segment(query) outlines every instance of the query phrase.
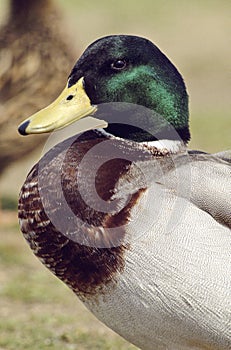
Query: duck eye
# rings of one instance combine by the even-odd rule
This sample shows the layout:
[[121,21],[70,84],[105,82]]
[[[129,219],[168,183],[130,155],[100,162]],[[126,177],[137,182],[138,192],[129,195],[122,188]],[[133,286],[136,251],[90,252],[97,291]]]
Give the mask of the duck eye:
[[119,59],[115,61],[111,64],[111,68],[114,70],[118,70],[116,71],[123,70],[126,66],[126,61],[122,59]]

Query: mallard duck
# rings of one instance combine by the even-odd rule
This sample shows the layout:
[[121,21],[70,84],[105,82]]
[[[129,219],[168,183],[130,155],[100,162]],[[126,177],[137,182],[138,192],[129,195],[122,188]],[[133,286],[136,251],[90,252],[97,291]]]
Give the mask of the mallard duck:
[[[52,101],[62,88],[62,82],[66,77],[74,61],[74,56],[71,45],[69,45],[62,28],[63,28],[60,14],[55,4],[50,0],[11,0],[10,3],[8,22],[1,28],[0,43],[0,107],[1,111],[0,124],[1,133],[0,146],[0,154],[1,174],[8,165],[14,161],[28,155],[38,145],[44,142],[44,135],[37,138],[24,140],[20,137],[15,129],[15,123],[19,123],[25,114],[28,115],[45,106]],[[54,70],[57,79],[52,79]]]
[[19,127],[19,132],[23,135],[53,131],[67,126],[68,132],[72,132],[72,121],[77,126],[81,118],[92,116],[95,120],[94,130],[89,119],[88,131],[71,137],[59,143],[46,153],[30,172],[21,190],[19,202],[19,217],[21,229],[35,255],[59,278],[69,286],[97,318],[130,342],[144,350],[230,349],[231,340],[230,325],[231,314],[230,305],[230,249],[231,237],[230,198],[227,194],[230,188],[230,170],[229,157],[224,154],[219,157],[201,152],[187,150],[187,143],[190,137],[188,117],[188,97],[183,79],[175,67],[161,51],[149,40],[135,36],[115,35],[99,39],[88,47],[72,69],[66,87],[61,94],[51,105],[25,120]]

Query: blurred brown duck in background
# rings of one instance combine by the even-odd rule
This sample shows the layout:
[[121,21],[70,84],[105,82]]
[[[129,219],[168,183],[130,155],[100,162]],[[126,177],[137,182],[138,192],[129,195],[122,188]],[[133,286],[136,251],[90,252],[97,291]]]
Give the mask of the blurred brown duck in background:
[[[8,21],[0,30],[0,128],[1,132],[0,143],[0,176],[8,165],[33,151],[45,138],[40,136],[26,139],[19,136],[15,126],[25,117],[30,114],[43,107],[58,95],[62,88],[62,83],[69,71],[76,57],[72,53],[71,45],[68,45],[68,32],[66,36],[60,23],[61,19],[59,10],[52,0],[11,0],[10,4]],[[56,76],[54,80],[54,71]]]

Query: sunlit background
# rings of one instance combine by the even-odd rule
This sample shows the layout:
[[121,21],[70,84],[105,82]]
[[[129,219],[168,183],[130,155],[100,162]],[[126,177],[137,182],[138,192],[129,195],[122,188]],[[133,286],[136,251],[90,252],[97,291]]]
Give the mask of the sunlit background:
[[[67,40],[76,52],[76,58],[66,66],[67,77],[75,62],[86,46],[99,37],[111,34],[131,34],[147,37],[161,49],[177,67],[184,78],[190,98],[190,126],[192,138],[189,147],[212,152],[231,148],[230,96],[231,92],[231,30],[231,2],[227,0],[163,1],[145,0],[141,1],[103,0],[94,1],[66,0],[53,1],[61,10],[63,25]],[[15,214],[9,214],[9,209],[15,208],[19,189],[29,169],[39,159],[43,146],[39,146],[31,156],[19,160],[6,169],[0,180],[0,196],[3,209],[0,220],[2,219],[0,261],[3,268],[0,272],[0,298],[3,304],[0,308],[3,312],[5,326],[0,325],[0,349],[6,349],[106,349],[134,349],[102,326],[80,306],[69,291],[39,265],[31,255],[23,240],[18,241],[19,234]],[[8,1],[0,0],[0,23],[5,23],[7,19]],[[14,142],[8,145],[14,148]],[[12,331],[16,340],[12,340]],[[4,134],[3,128],[0,135]]]

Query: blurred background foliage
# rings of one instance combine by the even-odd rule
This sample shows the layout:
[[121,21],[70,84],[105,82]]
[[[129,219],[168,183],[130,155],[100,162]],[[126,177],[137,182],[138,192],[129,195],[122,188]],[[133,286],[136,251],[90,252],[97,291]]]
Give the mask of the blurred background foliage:
[[[231,147],[230,95],[231,91],[230,72],[231,42],[230,19],[231,2],[227,0],[205,0],[201,1],[171,0],[158,1],[154,0],[133,1],[111,0],[86,1],[80,0],[54,0],[54,5],[60,8],[64,23],[64,31],[72,47],[76,52],[76,60],[86,46],[99,37],[111,34],[132,34],[146,37],[153,41],[170,59],[178,68],[185,80],[190,98],[190,124],[192,139],[189,147],[214,152]],[[0,319],[0,349],[9,350],[20,349],[51,349],[56,350],[67,349],[122,350],[135,349],[101,324],[80,304],[70,291],[53,276],[35,259],[19,233],[16,215],[17,196],[20,188],[29,170],[41,155],[43,146],[39,146],[29,158],[23,157],[9,167],[0,179],[1,204],[5,209],[13,210],[13,214],[0,212]],[[9,1],[0,0],[0,24],[6,22]],[[66,69],[68,75],[75,62],[75,58],[72,63],[68,62]],[[15,147],[14,142],[8,147]],[[1,130],[2,136],[5,130]]]

